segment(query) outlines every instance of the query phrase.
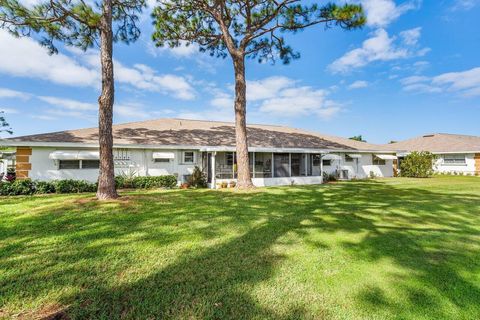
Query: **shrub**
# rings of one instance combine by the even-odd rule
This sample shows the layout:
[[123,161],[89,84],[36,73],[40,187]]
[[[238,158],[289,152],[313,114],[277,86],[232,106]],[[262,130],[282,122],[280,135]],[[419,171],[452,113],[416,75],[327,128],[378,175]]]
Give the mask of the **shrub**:
[[323,179],[324,183],[335,181],[338,179],[336,177],[335,174],[330,174],[326,172],[323,172]]
[[7,171],[6,175],[4,176],[4,180],[8,182],[12,182],[15,181],[16,177],[16,172],[14,168],[8,168]]
[[189,176],[188,183],[191,187],[196,188],[206,188],[207,186],[207,181],[206,176],[201,169],[197,166],[195,166],[192,174]]
[[0,194],[3,195],[30,195],[34,193],[34,184],[31,180],[27,179],[23,180],[17,180],[13,182],[2,182],[0,186]]
[[133,178],[132,183],[132,187],[135,188],[147,189],[152,188],[174,188],[177,184],[177,178],[172,175],[166,175],[162,176],[141,176]]
[[128,172],[124,172],[120,175],[115,177],[115,181],[116,187],[121,189],[126,188],[133,188],[133,181],[137,175],[137,171],[133,170],[129,170]]
[[35,193],[38,194],[44,194],[55,193],[55,187],[54,183],[47,181],[37,181],[33,184],[35,184]]
[[406,177],[425,178],[429,177],[433,175],[433,167],[435,156],[429,152],[425,152],[413,152],[405,157],[401,164],[401,176]]
[[97,184],[95,183],[91,183],[87,181],[79,180],[68,179],[66,180],[57,180],[53,182],[53,183],[55,187],[55,192],[58,193],[72,193],[91,192],[95,192],[97,189]]

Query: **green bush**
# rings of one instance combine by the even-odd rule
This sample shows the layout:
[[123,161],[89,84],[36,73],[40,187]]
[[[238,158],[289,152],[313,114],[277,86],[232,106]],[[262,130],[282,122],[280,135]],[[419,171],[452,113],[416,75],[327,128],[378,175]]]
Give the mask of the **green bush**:
[[206,176],[201,169],[197,166],[196,165],[193,171],[188,180],[189,187],[190,186],[194,188],[206,188],[207,186],[207,180]]
[[336,178],[335,174],[330,174],[324,171],[322,175],[323,179],[324,184],[325,183],[332,182],[337,180],[337,176]]
[[400,168],[401,169],[400,174],[402,177],[406,177],[425,178],[432,176],[434,172],[433,167],[435,156],[431,152],[413,152],[406,156],[401,163]]
[[132,183],[132,187],[141,189],[158,188],[172,188],[176,186],[177,182],[177,178],[172,175],[166,175],[162,176],[141,176],[133,178]]
[[127,188],[133,188],[133,181],[138,173],[134,170],[129,170],[128,172],[124,172],[120,175],[115,177],[115,180],[116,188],[120,189]]
[[35,193],[38,194],[44,194],[55,193],[55,187],[54,183],[47,181],[36,181],[34,182],[35,186]]
[[27,179],[23,180],[16,180],[13,182],[3,182],[1,183],[0,192],[1,195],[30,195],[34,193],[34,184],[31,180]]
[[97,184],[95,183],[91,183],[86,181],[80,180],[66,179],[68,180],[57,180],[53,181],[53,183],[55,187],[55,192],[58,193],[72,193],[91,192],[95,192],[97,189]]
[[[29,179],[17,180],[13,182],[0,182],[0,196],[27,195],[37,194],[60,193],[62,194],[71,193],[96,192],[97,188],[97,183],[92,183],[87,181],[70,179],[49,181],[33,181]],[[140,188],[144,189],[151,188],[174,188],[177,183],[177,178],[171,174],[166,176],[142,177],[135,177],[130,179],[120,176],[115,179],[117,188]]]

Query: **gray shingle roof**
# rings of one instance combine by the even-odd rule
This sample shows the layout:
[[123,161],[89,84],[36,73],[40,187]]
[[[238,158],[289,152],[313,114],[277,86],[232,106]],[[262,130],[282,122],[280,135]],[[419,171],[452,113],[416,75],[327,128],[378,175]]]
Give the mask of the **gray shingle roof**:
[[[235,129],[233,123],[225,122],[190,120],[180,119],[158,119],[145,121],[113,125],[114,145],[145,145],[172,146],[177,145],[200,146],[226,146],[231,147],[235,146]],[[331,136],[289,127],[268,125],[247,125],[249,147],[280,148],[301,148],[343,150],[383,150],[383,146],[361,142],[339,137]],[[34,142],[38,144],[43,142],[94,144],[98,144],[98,135],[97,128],[81,129],[25,136],[7,139],[10,142]]]
[[480,152],[480,137],[474,136],[454,134],[437,133],[435,134],[429,134],[398,142],[387,145],[395,150],[414,151],[428,151],[437,153],[444,152],[463,152],[467,151]]

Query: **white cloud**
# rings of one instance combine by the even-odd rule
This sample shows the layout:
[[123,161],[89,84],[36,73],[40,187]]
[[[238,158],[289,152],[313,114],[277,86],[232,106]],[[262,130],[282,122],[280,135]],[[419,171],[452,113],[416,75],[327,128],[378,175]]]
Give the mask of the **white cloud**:
[[259,111],[263,113],[269,114],[273,117],[281,118],[282,117],[291,117],[314,116],[322,118],[330,118],[340,110],[340,106],[327,98],[328,94],[328,91],[321,89],[316,89],[306,86],[300,87],[293,87],[285,89],[278,93],[277,96],[265,100],[260,104]]
[[247,100],[252,101],[261,100],[275,97],[280,91],[293,85],[294,85],[295,81],[286,77],[276,76],[272,77],[269,77],[262,80],[248,81],[247,84]]
[[16,114],[20,112],[16,109],[4,107],[0,107],[0,112],[4,112],[6,114]]
[[418,28],[415,28],[407,30],[400,32],[400,37],[402,38],[404,43],[409,46],[412,46],[417,44],[419,39],[421,35],[421,27],[416,27]]
[[420,30],[417,28],[413,29],[402,31],[403,45],[395,44],[396,37],[389,37],[388,33],[383,29],[379,29],[374,32],[371,37],[364,41],[361,48],[357,48],[350,51],[329,65],[330,70],[335,73],[346,72],[354,68],[362,67],[374,61],[389,61],[399,59],[403,59],[416,56],[423,56],[428,52],[428,48],[419,49],[417,46],[408,45],[405,40],[414,41],[415,35],[418,31],[418,36],[415,42],[416,43],[420,34]]
[[357,80],[348,86],[349,89],[358,89],[368,87],[368,85],[369,85],[367,81],[359,80]]
[[164,53],[168,54],[177,58],[190,58],[199,53],[199,47],[197,43],[189,44],[185,41],[181,42],[181,46],[172,48],[168,47],[157,47],[149,40],[147,43],[147,52],[154,56],[154,57],[158,57],[159,55]]
[[0,30],[0,42],[2,45],[2,50],[0,50],[0,73],[6,73],[15,76],[33,78],[38,78],[60,84],[75,86],[94,86],[99,83],[98,72],[80,65],[79,62],[72,58],[63,54],[49,55],[46,49],[30,38],[16,38],[9,34],[4,30]]
[[432,93],[447,92],[453,92],[465,97],[469,97],[480,96],[480,66],[469,70],[458,72],[450,72],[441,74],[433,77],[419,76],[414,76],[402,79],[400,82],[404,85],[404,90],[411,91]]
[[75,111],[84,110],[96,110],[98,109],[98,105],[94,103],[90,103],[82,102],[70,99],[61,98],[49,96],[38,96],[38,100],[39,99],[51,105],[62,108],[70,110],[77,110]]
[[400,82],[404,85],[408,85],[416,83],[428,81],[429,79],[428,77],[424,76],[411,76],[401,79]]
[[374,27],[384,27],[386,26],[395,20],[401,15],[410,10],[417,9],[420,5],[420,1],[406,1],[400,5],[396,5],[395,1],[391,0],[360,0],[361,3],[366,13],[367,17],[367,25]]
[[30,95],[27,93],[9,89],[7,88],[1,88],[0,86],[0,98],[19,98],[23,100],[26,100],[30,98]]
[[[16,38],[0,29],[0,42],[5,49],[0,50],[0,73],[9,74],[15,76],[41,79],[64,85],[99,88],[101,83],[99,58],[98,51],[92,50],[86,52],[73,48],[68,48],[71,57],[61,53],[54,55],[49,55],[46,49],[40,46],[35,40],[28,38]],[[185,77],[171,74],[159,74],[148,66],[138,64],[131,67],[127,67],[118,61],[114,61],[115,67],[115,81],[119,84],[127,85],[137,89],[171,95],[179,99],[186,100],[194,99],[195,91]]]
[[453,6],[450,8],[454,11],[464,10],[468,10],[472,9],[478,5],[480,4],[480,1],[478,0],[455,0]]

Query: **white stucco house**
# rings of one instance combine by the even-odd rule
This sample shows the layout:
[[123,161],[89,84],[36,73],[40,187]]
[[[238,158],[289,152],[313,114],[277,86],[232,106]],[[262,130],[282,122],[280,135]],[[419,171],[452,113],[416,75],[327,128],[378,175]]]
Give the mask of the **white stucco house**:
[[476,136],[440,133],[435,134],[428,134],[403,141],[390,144],[387,146],[397,151],[399,162],[401,162],[404,156],[414,151],[429,151],[437,156],[433,169],[439,173],[450,173],[472,175],[480,175],[480,137]]
[[[234,124],[227,122],[203,121],[176,119],[159,119],[146,121],[113,125],[115,171],[117,175],[128,172],[143,176],[176,175],[179,183],[186,181],[196,165],[206,173],[210,187],[214,188],[223,181],[230,182],[236,180],[235,135]],[[249,125],[247,130],[253,183],[257,186],[322,183],[322,172],[333,174],[342,179],[363,178],[368,176],[389,177],[394,175],[393,165],[396,158],[395,153],[382,146],[282,126],[264,125]],[[0,144],[16,148],[16,165],[17,177],[44,180],[67,179],[97,180],[99,161],[97,128],[87,128],[4,139]]]

